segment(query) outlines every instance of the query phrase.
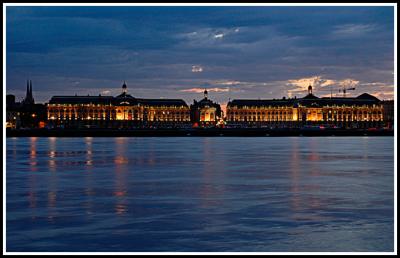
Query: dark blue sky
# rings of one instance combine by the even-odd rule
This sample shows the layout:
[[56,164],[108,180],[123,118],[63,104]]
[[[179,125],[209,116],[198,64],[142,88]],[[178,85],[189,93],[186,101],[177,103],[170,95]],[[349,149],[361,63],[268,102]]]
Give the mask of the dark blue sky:
[[202,97],[201,90],[208,87],[210,97],[224,104],[230,98],[280,98],[284,96],[304,96],[307,85],[312,83],[316,95],[330,95],[329,89],[338,94],[341,87],[356,86],[356,90],[349,95],[358,95],[367,91],[382,99],[393,98],[394,7],[12,7],[8,6],[6,12],[7,66],[7,93],[16,95],[18,101],[24,96],[27,78],[33,80],[34,96],[37,101],[46,102],[54,95],[95,95],[119,95],[122,83],[126,80],[129,92],[137,97],[160,98],[183,98],[188,102]]

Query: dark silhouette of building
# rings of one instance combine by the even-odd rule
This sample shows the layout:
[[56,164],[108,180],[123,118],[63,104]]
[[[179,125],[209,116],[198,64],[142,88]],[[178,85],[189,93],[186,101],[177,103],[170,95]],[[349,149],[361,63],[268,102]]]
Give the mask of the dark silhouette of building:
[[8,94],[7,96],[6,94],[6,108],[11,108],[15,106],[15,95]]
[[32,81],[28,80],[27,82],[26,93],[25,97],[22,102],[15,102],[15,95],[7,95],[6,100],[6,116],[7,127],[14,128],[33,128],[44,127],[46,123],[47,119],[47,112],[45,104],[35,104],[34,97],[33,99]]
[[394,124],[394,100],[384,100],[383,102],[382,100],[383,108],[383,120],[385,127],[392,128],[393,128]]
[[26,96],[24,100],[23,99],[23,104],[26,105],[33,105],[35,103],[34,100],[32,92],[32,82],[33,81],[29,80],[27,82],[27,87]]

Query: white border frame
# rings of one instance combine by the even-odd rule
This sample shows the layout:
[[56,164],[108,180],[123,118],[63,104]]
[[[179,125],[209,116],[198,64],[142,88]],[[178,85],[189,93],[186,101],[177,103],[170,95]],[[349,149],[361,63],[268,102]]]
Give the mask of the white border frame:
[[[309,255],[397,255],[397,162],[397,70],[397,3],[230,3],[159,3],[89,3],[3,3],[3,97],[3,188],[3,255],[61,255],[86,255],[90,254],[95,255],[154,255],[239,255]],[[326,7],[333,6],[341,6],[345,7],[356,6],[390,6],[394,7],[394,101],[395,105],[394,136],[394,252],[6,252],[6,172],[6,131],[5,127],[6,119],[6,6],[29,6],[33,7],[38,6],[154,6],[209,6],[213,7],[220,6],[289,6],[295,7],[306,6],[322,6]]]

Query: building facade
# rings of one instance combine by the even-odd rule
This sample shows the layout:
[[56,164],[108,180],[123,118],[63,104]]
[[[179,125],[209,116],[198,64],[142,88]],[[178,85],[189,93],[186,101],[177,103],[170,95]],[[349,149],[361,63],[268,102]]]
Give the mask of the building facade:
[[136,98],[127,93],[127,86],[125,82],[122,86],[122,93],[116,97],[110,96],[55,96],[51,98],[47,106],[48,117],[49,123],[53,126],[73,127],[77,126],[98,127],[113,127],[162,126],[181,126],[190,123],[190,110],[187,104],[181,99],[150,99]]
[[28,80],[26,96],[22,102],[15,102],[15,96],[7,94],[6,119],[6,128],[13,128],[68,127],[73,128],[88,127],[111,128],[186,128],[194,126],[205,127],[219,126],[242,127],[269,127],[274,128],[314,126],[349,128],[361,128],[382,127],[393,128],[394,122],[394,100],[381,101],[372,95],[365,93],[355,97],[324,97],[320,98],[312,94],[312,87],[309,85],[308,94],[302,98],[289,98],[262,100],[255,100],[237,99],[228,102],[225,117],[219,104],[209,99],[207,90],[204,91],[204,98],[199,101],[194,100],[193,104],[189,106],[181,99],[154,99],[136,98],[129,94],[125,82],[122,86],[122,92],[117,96],[53,96],[47,104],[35,104],[32,92],[32,82]]
[[384,100],[383,102],[382,100],[383,110],[383,118],[384,126],[388,128],[393,128],[394,126],[394,119],[395,115],[394,110],[394,100]]
[[381,101],[375,97],[366,93],[354,98],[320,98],[312,94],[312,87],[309,85],[308,93],[305,97],[297,99],[297,98],[265,100],[232,100],[227,104],[226,119],[229,124],[239,126],[245,124],[253,126],[288,127],[301,127],[307,125],[322,125],[350,128],[355,128],[378,127],[382,126],[384,109]]
[[191,116],[191,120],[194,124],[199,126],[216,125],[223,117],[221,108],[219,104],[214,102],[208,98],[208,91],[204,89],[204,97],[202,100],[198,101],[194,100],[193,104],[190,106]]

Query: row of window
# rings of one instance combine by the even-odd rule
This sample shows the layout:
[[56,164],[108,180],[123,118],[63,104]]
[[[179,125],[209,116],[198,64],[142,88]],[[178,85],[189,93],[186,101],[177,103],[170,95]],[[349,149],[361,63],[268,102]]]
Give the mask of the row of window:
[[[241,115],[242,116],[256,115],[261,116],[259,115],[266,116],[264,115],[270,116],[283,115],[287,115],[291,116],[294,114],[291,112],[285,112],[274,111],[270,112],[228,112],[227,115],[230,116],[234,115],[235,116]],[[363,115],[371,114],[376,115],[380,115],[383,113],[380,111],[375,111],[377,110],[369,111],[354,112],[348,111],[338,111],[334,110],[333,113],[335,114],[360,115],[365,114]],[[307,113],[309,114],[313,113],[314,114],[324,114],[328,113],[330,114],[333,112],[330,110],[327,112],[318,111],[314,111],[308,110]]]
[[[316,118],[312,117],[308,118],[304,118],[302,119],[309,120],[319,120],[323,121],[334,120],[340,121],[344,120],[351,121],[363,121],[367,120],[372,121],[383,121],[383,117],[381,116],[370,116],[366,117],[358,116],[360,117],[354,116],[355,117],[349,116],[343,116],[345,117],[339,116],[324,116],[322,117]],[[228,116],[228,121],[296,121],[296,120],[290,117],[270,117],[266,118],[266,117],[242,116],[235,117],[233,116]]]

